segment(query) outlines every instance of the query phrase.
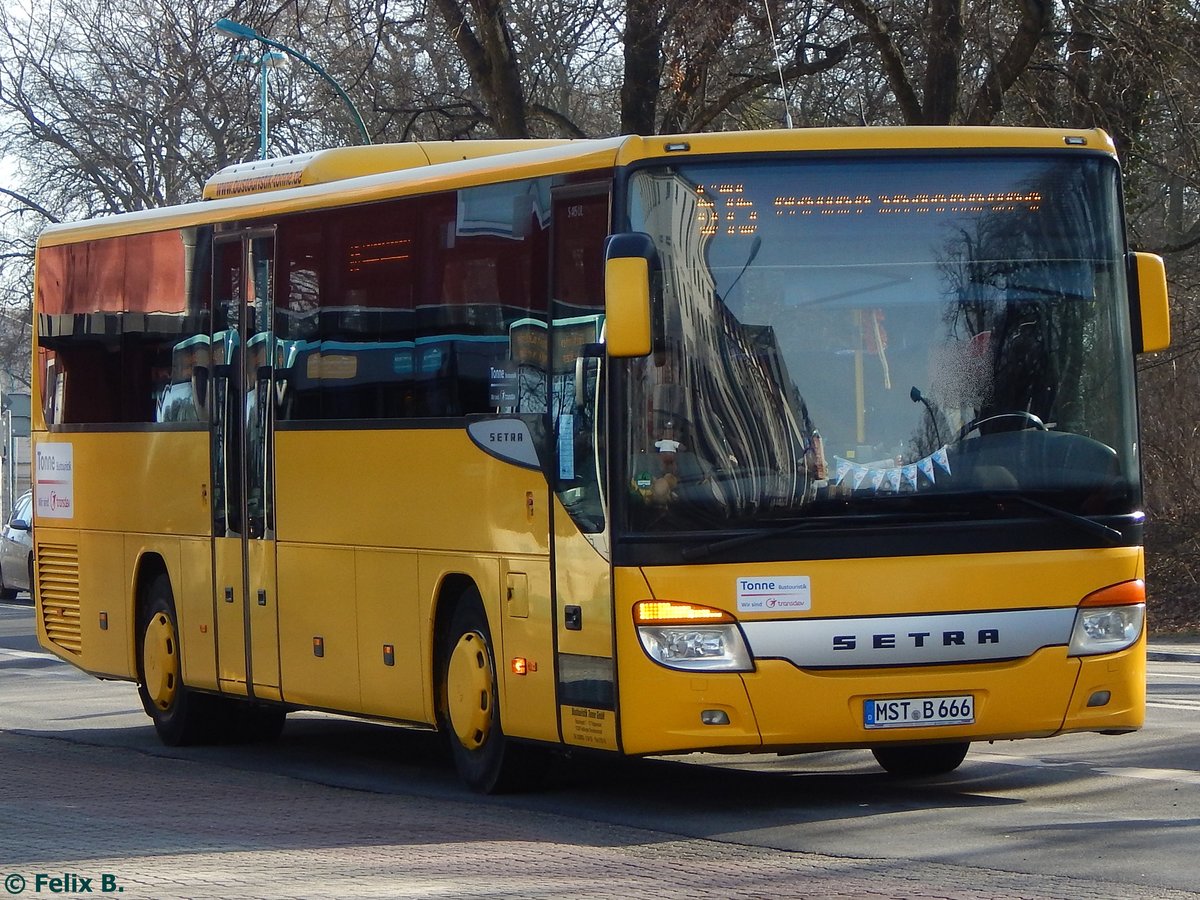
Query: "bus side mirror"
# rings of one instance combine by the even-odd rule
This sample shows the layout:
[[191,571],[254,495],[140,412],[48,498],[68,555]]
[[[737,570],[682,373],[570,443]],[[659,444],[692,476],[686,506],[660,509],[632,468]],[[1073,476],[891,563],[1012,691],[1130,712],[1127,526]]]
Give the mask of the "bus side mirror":
[[1170,344],[1170,323],[1167,286],[1163,259],[1156,255],[1142,252],[1132,253],[1131,277],[1131,289],[1136,305],[1134,311],[1135,331],[1134,335],[1135,353],[1149,353],[1166,349]]
[[651,311],[651,279],[653,266],[657,261],[657,253],[650,237],[642,233],[610,235],[605,244],[605,263],[606,347],[608,355],[615,358],[644,357],[650,353],[652,342]]

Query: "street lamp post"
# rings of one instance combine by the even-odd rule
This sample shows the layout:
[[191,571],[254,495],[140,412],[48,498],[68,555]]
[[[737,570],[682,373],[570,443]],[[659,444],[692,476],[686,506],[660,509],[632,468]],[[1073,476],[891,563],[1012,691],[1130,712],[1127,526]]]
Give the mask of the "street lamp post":
[[[214,24],[214,28],[224,34],[241,39],[257,41],[265,47],[277,49],[307,65],[330,85],[349,110],[358,128],[364,145],[372,143],[363,119],[361,115],[350,98],[337,82],[318,64],[300,52],[280,42],[267,37],[251,27],[227,18],[221,18]],[[266,69],[268,65],[265,51],[262,58],[262,114],[263,118],[262,137],[262,156],[266,158]]]
[[251,55],[239,53],[235,58],[239,61],[246,62],[259,67],[260,73],[260,158],[265,160],[268,154],[269,113],[268,102],[268,74],[270,69],[283,67],[286,63],[287,58],[283,53],[272,50],[263,50],[256,61]]

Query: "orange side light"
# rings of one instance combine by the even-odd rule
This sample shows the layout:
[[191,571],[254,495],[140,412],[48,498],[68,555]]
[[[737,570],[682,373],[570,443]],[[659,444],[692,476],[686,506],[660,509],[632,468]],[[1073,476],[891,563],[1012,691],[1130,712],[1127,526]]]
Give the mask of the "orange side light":
[[1146,600],[1144,581],[1138,579],[1111,585],[1088,594],[1081,600],[1079,605],[1087,607],[1114,606],[1144,604]]
[[704,606],[673,601],[644,600],[637,603],[634,608],[634,619],[637,624],[690,623],[711,622],[733,622],[735,618],[725,611]]

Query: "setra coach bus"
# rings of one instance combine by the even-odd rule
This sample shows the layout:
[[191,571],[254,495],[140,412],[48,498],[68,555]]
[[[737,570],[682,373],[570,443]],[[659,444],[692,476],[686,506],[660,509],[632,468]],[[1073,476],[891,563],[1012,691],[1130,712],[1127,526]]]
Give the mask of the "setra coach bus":
[[34,394],[36,629],[44,647],[96,677],[133,681],[161,739],[170,745],[277,737],[289,710],[319,709],[441,730],[469,787],[496,792],[530,784],[554,749],[635,755],[865,748],[897,776],[935,775],[956,769],[972,742],[1139,729],[1145,706],[1145,593],[1134,357],[1169,345],[1166,282],[1160,258],[1128,250],[1115,146],[1100,131],[922,127],[797,130],[571,141],[426,143],[337,149],[233,166],[212,177],[203,201],[47,228],[36,251]]

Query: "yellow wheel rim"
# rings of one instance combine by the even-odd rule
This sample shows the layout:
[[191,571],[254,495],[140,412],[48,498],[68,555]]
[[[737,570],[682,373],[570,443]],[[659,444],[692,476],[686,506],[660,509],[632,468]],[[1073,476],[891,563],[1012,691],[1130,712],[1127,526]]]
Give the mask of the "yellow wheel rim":
[[152,617],[145,630],[143,645],[143,664],[146,691],[152,703],[159,709],[165,711],[169,709],[175,700],[179,687],[179,673],[180,669],[176,633],[170,617],[165,612],[158,612]]
[[462,636],[452,651],[447,672],[447,710],[452,728],[461,745],[471,750],[479,749],[487,740],[490,729],[493,698],[493,671],[486,642],[480,633],[471,632]]

